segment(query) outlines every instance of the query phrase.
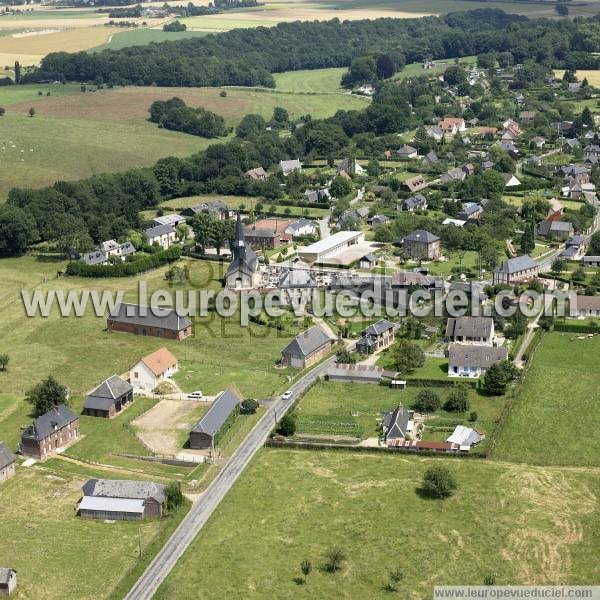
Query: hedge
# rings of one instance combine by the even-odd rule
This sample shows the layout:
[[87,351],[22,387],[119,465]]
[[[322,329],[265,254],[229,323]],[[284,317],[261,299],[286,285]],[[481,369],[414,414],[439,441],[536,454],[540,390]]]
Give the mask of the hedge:
[[444,380],[420,378],[407,378],[407,387],[417,386],[418,387],[440,387],[445,388],[454,387],[460,384],[465,384],[475,389],[478,387],[478,380],[473,381],[472,379],[460,378]]
[[589,324],[585,322],[581,322],[581,324],[574,322],[561,322],[559,321],[554,323],[553,329],[558,332],[570,333],[589,334],[596,334],[600,333],[600,327],[594,327]]
[[94,278],[119,277],[126,277],[135,275],[173,262],[181,258],[182,250],[180,246],[172,246],[171,248],[149,255],[144,255],[135,260],[106,265],[88,265],[82,262],[76,261],[69,262],[64,273],[69,276],[74,276]]

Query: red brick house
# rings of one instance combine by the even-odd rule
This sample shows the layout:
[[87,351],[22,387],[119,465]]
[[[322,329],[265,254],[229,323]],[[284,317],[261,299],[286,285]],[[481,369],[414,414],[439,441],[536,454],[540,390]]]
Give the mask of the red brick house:
[[79,418],[67,405],[61,404],[34,420],[32,424],[23,430],[21,436],[20,451],[24,456],[42,460],[54,454],[60,449],[65,448],[73,443],[80,437],[80,423]]

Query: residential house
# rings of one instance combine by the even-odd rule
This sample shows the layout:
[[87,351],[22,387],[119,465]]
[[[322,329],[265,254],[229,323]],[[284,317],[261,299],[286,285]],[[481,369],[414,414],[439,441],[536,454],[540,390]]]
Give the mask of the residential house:
[[238,213],[237,217],[235,239],[232,250],[233,258],[228,267],[225,278],[227,289],[254,289],[260,280],[260,270],[257,256],[245,239],[245,235],[242,226],[240,214]]
[[540,136],[535,136],[531,138],[530,143],[534,145],[535,147],[542,150],[546,142],[545,138],[544,138]]
[[448,172],[441,175],[440,180],[444,183],[463,182],[467,175],[461,167],[457,167],[450,170]]
[[443,289],[443,280],[440,278],[430,276],[418,271],[401,271],[393,274],[391,280],[391,289],[402,289],[409,290],[414,288],[429,289],[427,290],[438,289]]
[[255,181],[266,181],[268,177],[267,173],[262,166],[258,166],[260,167],[252,168],[245,172],[245,176]]
[[536,278],[539,272],[539,265],[528,255],[518,256],[507,260],[499,267],[494,270],[493,279],[493,284],[507,284],[522,283],[530,281]]
[[408,257],[417,260],[435,260],[439,259],[441,255],[440,238],[437,236],[425,230],[415,230],[403,239],[403,248]]
[[427,136],[432,138],[437,141],[441,141],[444,137],[444,131],[439,126],[435,125],[433,126],[429,126],[425,127],[425,131]]
[[583,152],[584,152],[584,156],[586,160],[591,158],[598,160],[600,157],[600,146],[595,144],[585,145]]
[[511,157],[515,159],[519,157],[519,150],[512,141],[505,141],[503,140],[498,143],[499,148],[508,153]]
[[574,303],[572,300],[570,307],[570,316],[581,318],[596,317],[600,317],[600,296],[589,296],[577,295]]
[[448,376],[453,377],[461,377],[478,378],[482,375],[494,364],[507,359],[508,355],[507,349],[503,347],[496,347],[478,344],[469,344],[451,343],[448,348],[449,356]]
[[403,186],[407,189],[412,193],[419,191],[427,187],[428,184],[422,175],[417,175],[417,176],[407,179],[403,182]]
[[374,229],[378,229],[377,228],[390,220],[386,215],[379,215],[379,214],[371,217],[367,219],[368,224]]
[[460,212],[456,216],[457,219],[467,221],[477,221],[483,213],[483,205],[473,202],[469,202],[464,204]]
[[109,240],[102,243],[99,248],[84,254],[81,257],[82,262],[89,265],[105,265],[109,263],[110,257],[117,257],[124,261],[128,255],[134,254],[136,250],[132,243],[129,240],[123,243],[119,243],[114,240]]
[[484,136],[494,136],[498,133],[498,129],[496,127],[492,127],[482,126],[483,127],[479,127],[478,131],[479,135]]
[[334,340],[319,326],[315,325],[295,337],[282,351],[281,365],[304,369],[317,362],[330,353],[333,347]]
[[316,203],[319,202],[328,202],[332,199],[328,188],[322,188],[317,190],[311,189],[307,189],[304,193],[304,199],[308,202]]
[[542,164],[542,160],[539,156],[535,155],[531,155],[527,160],[527,164],[531,165],[532,166],[541,166]]
[[192,335],[192,324],[188,317],[180,315],[176,310],[132,304],[122,303],[114,308],[107,320],[107,332],[119,332],[132,333],[137,335],[150,336],[180,341]]
[[133,387],[127,381],[116,375],[111,376],[113,377],[108,378],[86,396],[83,407],[83,414],[87,416],[107,418],[113,417],[122,411],[133,399]]
[[145,242],[149,245],[156,245],[160,246],[164,249],[167,249],[177,242],[177,232],[175,226],[168,224],[166,225],[159,225],[145,230],[143,234]]
[[462,316],[464,317],[449,318],[446,327],[446,336],[451,342],[477,344],[488,345],[492,345],[494,337],[494,323],[492,317],[482,317]]
[[561,257],[570,260],[580,260],[584,255],[587,248],[588,240],[585,236],[579,235],[574,235],[567,240],[565,244],[565,250],[561,253]]
[[521,183],[519,179],[514,175],[509,173],[503,173],[501,174],[505,182],[505,186],[506,188],[517,187],[521,185]]
[[562,142],[561,149],[563,153],[573,153],[576,148],[580,145],[577,139],[573,138],[571,139],[566,139]]
[[191,431],[189,437],[189,447],[192,449],[209,449],[214,448],[217,444],[219,439],[219,435],[226,424],[230,422],[230,418],[238,413],[240,404],[244,398],[235,386],[230,386],[215,399],[206,413],[200,419]]
[[471,428],[461,425],[457,425],[452,434],[448,437],[446,441],[453,444],[458,444],[460,451],[469,451],[471,447],[477,445],[485,438],[485,434],[473,428]]
[[466,126],[465,122],[463,118],[446,117],[439,121],[438,126],[442,131],[444,135],[453,136],[460,132],[466,131]]
[[0,441],[0,482],[4,481],[8,479],[14,475],[16,470],[16,457],[10,449],[4,444]]
[[34,420],[32,424],[25,428],[21,434],[20,451],[24,456],[42,460],[74,443],[80,436],[80,424],[79,417],[66,405],[60,404]]
[[293,238],[309,236],[314,236],[318,234],[319,230],[318,226],[313,222],[303,217],[288,225],[285,230],[285,233],[292,236]]
[[417,210],[423,210],[427,209],[427,200],[425,196],[421,194],[417,194],[406,199],[402,199],[397,207],[399,211],[414,212]]
[[17,586],[17,572],[12,568],[0,567],[0,595],[8,595],[12,594],[15,590]]
[[538,226],[537,234],[542,237],[558,241],[565,241],[574,235],[574,228],[572,223],[560,221],[547,221],[547,220],[540,223]]
[[346,158],[341,160],[337,167],[337,172],[339,176],[344,173],[350,176],[361,175],[365,174],[365,169],[353,158]]
[[418,150],[410,145],[404,145],[397,150],[399,158],[404,159],[416,159],[418,155]]
[[201,203],[184,209],[180,213],[187,217],[192,217],[204,213],[208,214],[217,219],[222,220],[229,218],[231,212],[226,203],[220,200],[213,200],[215,201]]
[[359,260],[358,265],[360,269],[372,269],[378,264],[379,260],[377,256],[372,253],[368,253]]
[[254,250],[276,249],[280,247],[281,241],[279,233],[271,229],[265,228],[256,228],[255,226],[251,226],[244,229],[244,235],[246,243]]
[[493,161],[487,160],[485,161],[483,161],[481,165],[483,171],[488,170],[493,168],[495,164]]
[[424,165],[430,165],[435,163],[439,160],[437,155],[432,149],[431,151],[427,153],[422,161]]
[[534,122],[535,119],[537,115],[537,111],[526,110],[525,111],[521,111],[519,114],[519,119],[522,124],[528,125]]
[[415,433],[414,411],[400,404],[396,409],[385,414],[383,419],[382,426],[385,441],[387,445],[396,440],[412,439]]
[[171,225],[175,227],[186,223],[186,217],[180,214],[174,213],[169,213],[161,216],[157,216],[152,221],[158,225]]
[[166,491],[164,485],[146,481],[98,479],[89,479],[82,487],[83,496],[79,502],[77,508],[79,516],[86,518],[93,518],[107,520],[142,520],[148,518],[160,518],[163,514],[164,507],[166,500]]
[[302,166],[299,159],[295,159],[291,160],[279,160],[279,167],[282,172],[284,176],[287,176],[295,171],[302,171]]
[[163,347],[158,350],[144,357],[130,369],[129,379],[132,386],[135,390],[150,392],[156,389],[160,383],[169,379],[178,371],[178,360],[167,348]]
[[392,344],[395,338],[396,326],[391,322],[385,319],[381,319],[368,327],[362,332],[362,337],[356,342],[356,350],[362,354],[371,354],[382,349],[386,348]]
[[584,256],[583,259],[583,263],[584,267],[600,267],[600,256]]

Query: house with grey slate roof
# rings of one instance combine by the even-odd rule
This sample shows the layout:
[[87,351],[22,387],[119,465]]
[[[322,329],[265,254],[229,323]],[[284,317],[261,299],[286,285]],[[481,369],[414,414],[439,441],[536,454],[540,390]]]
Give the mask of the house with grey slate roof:
[[494,336],[494,323],[492,317],[478,317],[465,316],[461,317],[448,319],[446,329],[446,337],[453,342],[492,345]]
[[160,309],[142,305],[122,303],[114,308],[107,320],[107,331],[112,332],[123,332],[175,340],[182,340],[192,335],[192,324],[188,317],[180,315],[176,310],[161,308]]
[[472,344],[467,344],[451,343],[448,348],[449,358],[448,375],[451,377],[459,377],[478,378],[482,375],[494,364],[508,359],[508,352],[506,348]]
[[371,354],[379,350],[386,348],[394,342],[396,328],[395,324],[386,319],[382,319],[363,330],[361,339],[356,342],[356,350],[363,354]]
[[315,325],[295,337],[282,351],[282,355],[281,364],[287,366],[298,368],[307,368],[328,354],[332,349],[334,340],[319,326]]
[[15,474],[16,468],[16,457],[13,453],[4,443],[0,442],[0,482],[4,481],[10,478]]
[[164,249],[167,249],[177,242],[177,232],[175,226],[172,224],[162,224],[146,229],[143,233],[145,243],[151,246],[156,245],[160,246]]
[[35,419],[33,423],[21,432],[20,451],[24,456],[42,460],[69,446],[79,438],[80,432],[80,426],[79,417],[67,406],[63,404],[56,406],[46,413]]
[[294,159],[292,160],[282,160],[279,162],[279,166],[284,176],[288,176],[290,174],[295,171],[302,171],[302,166],[299,159]]
[[382,423],[382,427],[386,444],[388,444],[396,440],[411,439],[415,428],[414,419],[414,413],[415,412],[400,404],[396,409],[385,414]]
[[81,517],[115,520],[140,520],[150,517],[161,517],[166,499],[165,489],[164,485],[146,481],[95,479],[90,479],[82,486],[83,496],[78,505],[78,512]]
[[11,568],[0,567],[0,595],[9,595],[16,589],[17,585],[17,571]]
[[127,405],[133,401],[133,388],[130,383],[116,375],[111,376],[113,377],[108,378],[86,396],[83,407],[83,414],[89,416],[95,417],[110,418],[121,412]]
[[408,257],[418,260],[438,260],[441,254],[440,241],[439,237],[425,230],[416,230],[404,237],[403,242],[403,248]]
[[496,268],[493,273],[493,284],[507,284],[522,283],[530,281],[536,278],[539,272],[539,266],[528,254],[506,260],[501,266]]
[[239,406],[243,399],[242,395],[234,386],[230,386],[215,399],[208,411],[204,414],[191,431],[189,437],[189,447],[192,449],[210,449],[217,445],[219,438],[226,430],[227,424],[231,422],[231,418],[238,414],[239,410]]

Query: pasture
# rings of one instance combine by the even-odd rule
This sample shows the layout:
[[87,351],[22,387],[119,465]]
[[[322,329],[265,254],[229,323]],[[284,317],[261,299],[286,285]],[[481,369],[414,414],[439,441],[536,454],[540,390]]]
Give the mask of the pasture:
[[[482,584],[486,574],[495,573],[497,584],[592,584],[597,578],[597,566],[598,480],[594,473],[467,460],[348,453],[262,449],[158,591],[157,600],[190,598],[200,589],[210,590],[214,600],[242,595],[247,598],[390,598],[383,587],[391,570],[399,567],[405,574],[398,597],[416,599],[430,598],[434,584]],[[442,464],[451,470],[459,484],[456,495],[444,501],[430,499],[418,493],[425,468]],[[326,551],[339,546],[348,557],[339,573],[327,573],[322,567]],[[296,584],[301,560],[309,559],[314,567],[306,585]]]
[[600,439],[598,432],[600,421],[598,406],[600,395],[597,379],[598,359],[600,355],[600,336],[578,339],[576,334],[549,333],[535,353],[527,376],[512,407],[505,425],[501,432],[493,457],[497,459],[544,465],[574,465],[590,467],[600,467]]
[[276,85],[276,90],[280,92],[297,93],[348,93],[340,85],[341,77],[348,70],[342,67],[340,68],[330,68],[324,69],[292,71],[274,74]]
[[[287,108],[293,118],[309,113],[318,118],[333,115],[338,108],[355,108],[365,106],[360,99],[348,96],[287,94],[245,89],[228,89],[226,98],[221,97],[218,88],[173,88],[131,87],[81,92],[79,86],[59,85],[32,86],[0,88],[0,104],[7,112],[0,120],[0,185],[0,198],[4,198],[10,189],[17,186],[38,187],[51,184],[58,180],[69,180],[88,177],[96,173],[121,171],[134,167],[147,166],[164,156],[188,156],[203,149],[214,140],[162,129],[147,121],[149,107],[154,100],[179,96],[192,106],[201,106],[223,115],[228,125],[234,127],[245,114],[256,112],[270,119],[275,106]],[[29,108],[35,109],[35,117],[28,117]]]
[[206,35],[206,32],[191,31],[173,32],[165,32],[161,29],[147,28],[139,28],[137,29],[121,30],[114,32],[111,29],[111,36],[106,42],[90,49],[90,52],[98,52],[107,49],[117,50],[123,48],[133,46],[146,45],[150,43],[159,43],[165,41],[171,41]]

